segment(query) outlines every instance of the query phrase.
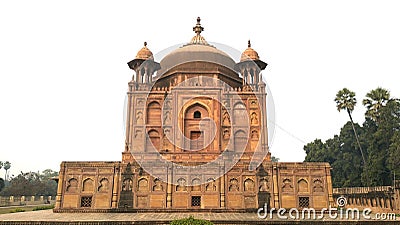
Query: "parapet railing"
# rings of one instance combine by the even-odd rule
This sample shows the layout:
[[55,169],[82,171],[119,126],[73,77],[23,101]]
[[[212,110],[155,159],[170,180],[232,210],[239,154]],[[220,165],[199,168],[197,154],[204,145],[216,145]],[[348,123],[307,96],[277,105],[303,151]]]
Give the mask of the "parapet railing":
[[374,187],[357,187],[339,188],[333,188],[333,194],[365,194],[373,192],[393,192],[393,187],[391,186],[378,186]]
[[50,204],[54,203],[55,199],[55,196],[0,196],[0,207],[5,206],[9,206],[28,205],[35,205],[46,204]]

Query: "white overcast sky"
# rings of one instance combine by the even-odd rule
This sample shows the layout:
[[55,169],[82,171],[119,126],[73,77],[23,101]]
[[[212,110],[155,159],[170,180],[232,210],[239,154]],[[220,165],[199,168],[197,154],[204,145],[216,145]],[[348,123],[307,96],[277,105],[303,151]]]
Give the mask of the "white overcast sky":
[[[133,59],[145,40],[154,54],[168,47],[189,41],[194,34],[192,30],[197,16],[201,16],[206,40],[225,44],[241,51],[245,49],[249,38],[262,59],[269,64],[264,74],[273,95],[277,128],[271,148],[272,154],[284,161],[304,161],[303,145],[317,138],[326,139],[332,137],[348,119],[345,112],[337,113],[333,99],[337,91],[345,86],[356,92],[359,103],[354,112],[355,122],[364,122],[364,108],[360,103],[367,92],[379,86],[390,89],[392,96],[400,97],[400,1],[354,1],[346,0],[324,1],[320,0],[268,1],[106,1],[51,1],[1,1],[0,7],[0,160],[12,162],[11,173],[16,175],[21,171],[40,171],[48,168],[59,170],[60,161],[119,161],[124,147],[123,113],[127,84],[133,74],[126,63]],[[0,175],[5,174],[2,168]]]

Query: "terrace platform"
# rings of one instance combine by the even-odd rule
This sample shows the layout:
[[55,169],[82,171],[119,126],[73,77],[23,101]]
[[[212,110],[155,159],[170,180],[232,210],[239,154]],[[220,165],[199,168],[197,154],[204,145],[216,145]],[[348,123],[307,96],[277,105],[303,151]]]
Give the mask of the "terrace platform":
[[186,218],[190,216],[193,216],[198,219],[204,219],[212,221],[215,224],[238,224],[242,225],[251,224],[274,224],[278,225],[291,224],[306,224],[315,225],[319,224],[334,225],[344,225],[383,224],[388,225],[400,224],[399,218],[395,221],[381,220],[383,221],[373,220],[333,220],[327,217],[321,220],[279,220],[278,218],[268,219],[259,219],[256,213],[176,213],[55,213],[51,210],[41,210],[43,211],[38,211],[4,214],[0,215],[0,225],[13,225],[15,224],[28,225],[32,224],[37,225],[48,225],[52,224],[75,225],[103,225],[107,224],[111,225],[140,224],[146,225],[155,224],[169,224],[169,222],[175,219]]

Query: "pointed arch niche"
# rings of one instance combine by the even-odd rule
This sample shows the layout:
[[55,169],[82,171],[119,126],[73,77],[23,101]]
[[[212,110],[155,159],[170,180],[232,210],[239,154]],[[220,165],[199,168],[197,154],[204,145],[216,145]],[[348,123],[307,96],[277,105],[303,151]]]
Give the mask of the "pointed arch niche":
[[304,179],[304,178],[302,178],[298,180],[298,191],[300,192],[304,192],[302,193],[307,192],[305,193],[309,192],[309,189],[307,180]]
[[147,107],[146,122],[147,125],[156,125],[160,126],[161,124],[161,106],[158,102],[154,101],[152,102],[150,102]]
[[207,121],[209,121],[209,113],[206,107],[199,103],[195,103],[186,108],[184,113],[183,124],[183,131],[185,138],[186,136],[185,150],[190,150],[192,151],[201,150],[207,147],[206,145],[208,138],[208,136],[211,132],[211,126],[208,125]]
[[235,132],[234,137],[234,151],[238,152],[242,152],[246,150],[248,140],[248,136],[244,130],[239,130]]
[[248,122],[249,118],[248,118],[246,106],[242,103],[240,102],[235,104],[233,110],[233,114],[234,124],[237,125],[246,125],[250,124]]
[[84,180],[83,183],[83,192],[93,192],[94,190],[94,183],[93,179],[89,178],[88,178]]

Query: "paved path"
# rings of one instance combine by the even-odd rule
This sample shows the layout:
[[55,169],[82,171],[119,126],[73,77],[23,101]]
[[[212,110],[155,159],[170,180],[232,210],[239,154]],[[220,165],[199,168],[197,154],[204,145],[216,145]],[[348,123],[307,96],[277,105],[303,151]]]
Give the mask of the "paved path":
[[241,221],[246,220],[256,221],[259,220],[256,214],[252,213],[53,213],[52,210],[40,210],[42,211],[22,212],[18,213],[4,214],[0,215],[0,221],[105,221],[109,220],[118,221],[162,221],[178,219],[182,218],[186,218],[192,215],[197,219],[216,220],[237,220]]
[[[43,210],[39,211],[35,211],[5,214],[0,215],[0,221],[66,221],[70,222],[79,221],[170,221],[175,219],[186,218],[190,216],[193,216],[198,219],[204,219],[214,221],[249,221],[247,222],[255,221],[278,220],[277,218],[273,219],[267,218],[266,220],[258,218],[257,213],[55,213],[51,210]],[[326,215],[323,221],[332,220]],[[396,219],[400,221],[400,218]]]

